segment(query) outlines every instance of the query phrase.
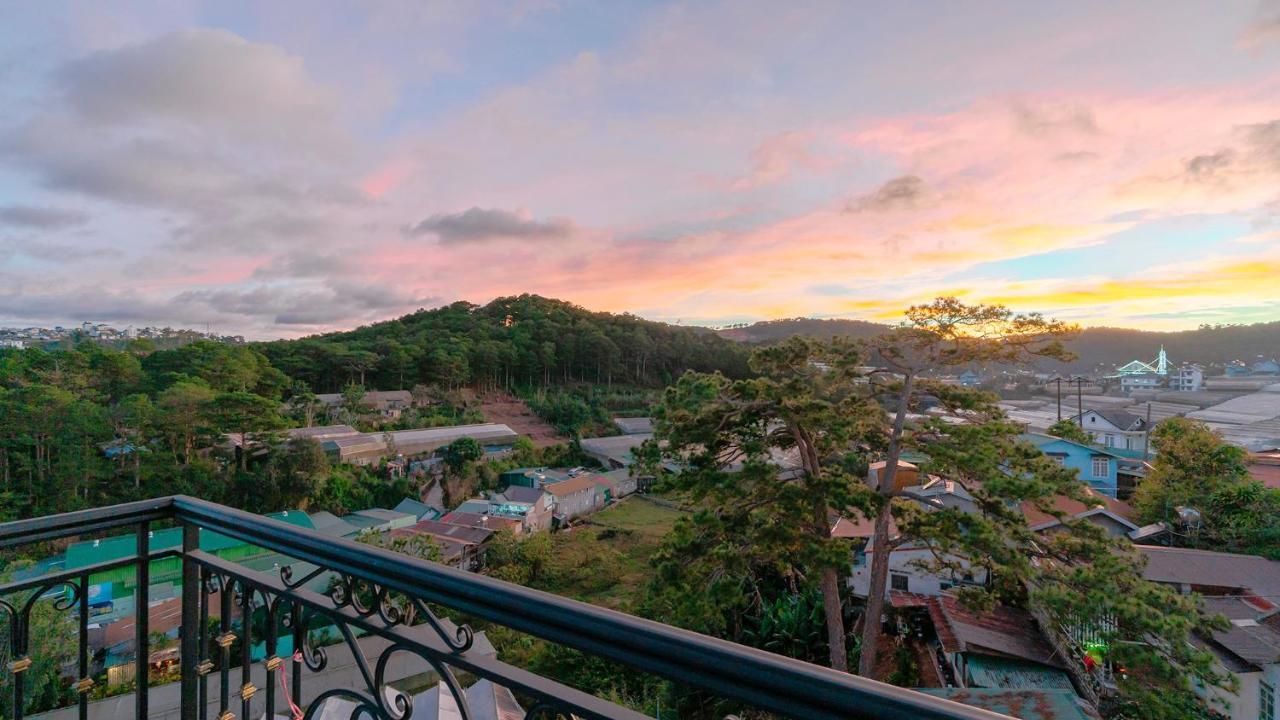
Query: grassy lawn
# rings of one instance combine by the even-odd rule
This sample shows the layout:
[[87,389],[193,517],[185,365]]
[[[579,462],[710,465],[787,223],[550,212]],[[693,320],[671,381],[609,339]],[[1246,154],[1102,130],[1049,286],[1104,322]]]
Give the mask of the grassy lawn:
[[664,536],[684,512],[649,502],[643,498],[632,496],[591,517],[592,524],[579,526],[552,536],[555,550],[554,570],[546,583],[539,583],[541,589],[606,607],[625,611],[651,572],[649,561]]

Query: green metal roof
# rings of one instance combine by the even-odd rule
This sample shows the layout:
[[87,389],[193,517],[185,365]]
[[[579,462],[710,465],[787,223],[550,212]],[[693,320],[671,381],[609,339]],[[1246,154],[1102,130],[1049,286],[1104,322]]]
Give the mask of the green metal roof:
[[1068,675],[1063,671],[1033,662],[969,653],[966,657],[966,670],[974,686],[984,688],[1025,689],[1062,689],[1073,690],[1073,686]]
[[1055,689],[1002,689],[980,688],[915,688],[919,692],[1007,715],[1022,720],[1096,720],[1097,715],[1089,711],[1073,690]]
[[[69,546],[66,552],[65,568],[70,569],[127,558],[133,555],[136,549],[136,538],[132,534],[75,543]],[[153,553],[180,547],[182,542],[182,528],[171,528],[152,532],[148,542],[149,550]],[[247,544],[221,534],[201,529],[200,534],[200,550],[213,553]],[[308,529],[313,529],[313,525],[305,512],[295,510],[266,514],[265,517]]]

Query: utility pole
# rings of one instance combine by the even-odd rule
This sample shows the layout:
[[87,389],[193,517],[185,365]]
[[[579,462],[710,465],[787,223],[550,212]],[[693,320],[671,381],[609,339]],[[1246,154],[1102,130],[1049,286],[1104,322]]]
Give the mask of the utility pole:
[[1061,384],[1062,378],[1059,376],[1055,378],[1057,389],[1057,420],[1062,421],[1062,399]]
[[1144,463],[1149,462],[1149,447],[1151,423],[1151,400],[1148,400],[1147,405],[1147,410],[1144,428],[1144,436],[1143,459]]
[[1077,388],[1077,394],[1078,414],[1077,418],[1079,427],[1083,430],[1083,416],[1082,393],[1082,387],[1084,379],[1082,375],[1076,378]]

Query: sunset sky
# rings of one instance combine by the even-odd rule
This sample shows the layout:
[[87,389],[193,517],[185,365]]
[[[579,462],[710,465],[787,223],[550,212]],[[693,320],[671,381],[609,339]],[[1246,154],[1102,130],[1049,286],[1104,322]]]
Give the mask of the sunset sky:
[[344,328],[443,303],[530,292],[659,320],[713,325],[799,315],[891,320],[908,304],[948,293],[1089,324],[1177,330],[1207,323],[1280,320],[1280,0],[1113,2],[538,2],[35,2],[0,0],[0,324],[170,324],[269,338]]

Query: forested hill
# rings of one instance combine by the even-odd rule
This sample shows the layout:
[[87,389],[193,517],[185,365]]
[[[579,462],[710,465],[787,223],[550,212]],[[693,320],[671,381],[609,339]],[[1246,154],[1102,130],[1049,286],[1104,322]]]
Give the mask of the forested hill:
[[294,381],[305,381],[313,392],[335,392],[354,381],[370,388],[391,389],[431,383],[446,388],[552,384],[580,381],[661,387],[688,369],[723,372],[736,378],[746,374],[746,348],[701,328],[685,328],[644,320],[631,315],[588,311],[571,303],[530,295],[497,299],[483,306],[460,302],[348,331],[259,344],[257,348]]
[[[1124,328],[1088,327],[1067,345],[1079,357],[1069,368],[1084,372],[1100,365],[1122,364],[1133,359],[1152,361],[1162,344],[1172,361],[1223,364],[1235,361],[1251,362],[1260,355],[1269,358],[1280,355],[1280,321],[1247,325],[1215,326],[1177,332],[1155,332]],[[772,343],[797,335],[816,337],[844,336],[858,338],[871,337],[886,330],[888,326],[859,320],[797,318],[760,322],[747,326],[722,329],[716,332],[724,338],[746,343]]]
[[1245,325],[1205,326],[1195,330],[1175,332],[1158,332],[1119,328],[1088,328],[1067,346],[1080,357],[1074,365],[1082,369],[1105,363],[1121,363],[1134,359],[1149,361],[1154,359],[1162,345],[1172,362],[1192,361],[1202,363],[1225,364],[1237,361],[1252,363],[1260,356],[1272,359],[1280,354],[1280,321]]
[[725,328],[715,331],[722,337],[735,341],[758,344],[764,344],[776,342],[798,335],[817,338],[848,337],[862,339],[873,337],[886,331],[889,326],[868,321],[845,319],[790,318],[757,322],[749,325]]

